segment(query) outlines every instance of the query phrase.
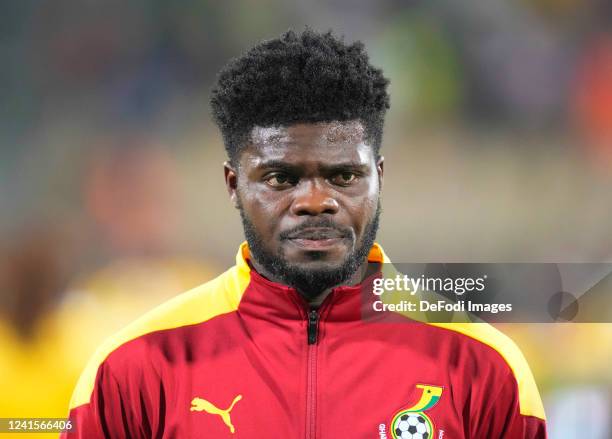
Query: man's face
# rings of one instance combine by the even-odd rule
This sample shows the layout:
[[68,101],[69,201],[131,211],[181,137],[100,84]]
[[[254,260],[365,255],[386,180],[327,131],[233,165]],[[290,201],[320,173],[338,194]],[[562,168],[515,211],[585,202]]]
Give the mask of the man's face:
[[372,147],[366,143],[364,127],[358,122],[299,124],[277,128],[256,127],[252,130],[249,145],[240,153],[237,170],[225,164],[226,181],[231,198],[240,210],[246,237],[253,258],[271,275],[282,282],[295,287],[308,296],[314,296],[323,290],[348,280],[364,261],[374,240],[378,224],[379,196],[383,173],[382,158],[377,163]]

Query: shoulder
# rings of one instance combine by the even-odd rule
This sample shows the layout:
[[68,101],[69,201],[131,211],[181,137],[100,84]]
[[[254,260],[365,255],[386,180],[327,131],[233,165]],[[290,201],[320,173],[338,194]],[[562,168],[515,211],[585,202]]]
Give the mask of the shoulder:
[[154,309],[106,340],[96,351],[89,361],[77,384],[70,403],[71,408],[88,403],[95,385],[98,370],[110,355],[125,348],[122,356],[136,354],[144,347],[136,341],[154,332],[198,324],[224,314],[231,313],[237,309],[243,293],[249,282],[249,274],[234,266],[216,278],[198,287],[177,296]]
[[488,323],[427,323],[426,325],[437,328],[458,335],[464,345],[481,346],[492,351],[498,355],[509,369],[517,385],[518,397],[521,415],[532,416],[545,420],[545,413],[535,381],[527,361],[519,348],[512,339]]

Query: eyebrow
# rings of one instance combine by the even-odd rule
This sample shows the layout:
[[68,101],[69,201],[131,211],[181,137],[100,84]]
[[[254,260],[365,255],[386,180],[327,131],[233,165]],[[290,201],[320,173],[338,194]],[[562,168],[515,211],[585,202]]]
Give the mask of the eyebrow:
[[[367,163],[356,161],[348,161],[346,162],[342,162],[330,164],[320,164],[317,166],[320,171],[326,172],[330,172],[342,170],[362,170],[368,167]],[[280,160],[267,160],[257,165],[257,169],[279,169],[289,171],[297,171],[301,169],[301,166]]]

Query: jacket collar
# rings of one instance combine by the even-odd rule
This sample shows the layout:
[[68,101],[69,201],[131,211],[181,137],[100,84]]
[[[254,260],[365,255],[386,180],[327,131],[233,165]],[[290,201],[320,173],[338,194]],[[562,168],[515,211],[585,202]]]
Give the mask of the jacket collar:
[[[241,275],[249,278],[249,284],[241,301],[239,308],[245,314],[255,315],[264,319],[268,316],[276,318],[303,319],[309,307],[307,303],[293,287],[269,280],[254,270],[248,262],[251,258],[247,243],[243,241],[236,256],[236,268]],[[351,286],[342,286],[334,288],[329,298],[325,300],[322,306],[328,308],[326,314],[341,320],[351,320],[360,318],[361,294],[363,288],[370,288],[365,284],[370,284],[375,276],[371,276],[360,284]],[[371,263],[391,263],[379,244],[375,243],[371,248],[367,260]]]
[[[236,265],[239,271],[244,273],[248,273],[252,270],[247,261],[247,260],[251,259],[248,243],[245,240],[240,246],[236,256]],[[368,262],[379,263],[390,263],[390,261],[380,245],[378,243],[374,243],[370,250],[368,257]]]

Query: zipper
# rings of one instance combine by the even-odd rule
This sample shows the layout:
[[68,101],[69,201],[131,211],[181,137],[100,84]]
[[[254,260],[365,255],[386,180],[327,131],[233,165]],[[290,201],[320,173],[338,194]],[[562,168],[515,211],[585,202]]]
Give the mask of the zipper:
[[316,309],[310,309],[308,312],[307,329],[307,376],[306,399],[306,439],[315,439],[316,435],[316,398],[317,346],[317,338],[319,318],[319,311]]
[[317,389],[316,390],[317,376],[317,358],[319,342],[319,336],[318,332],[321,314],[331,303],[334,290],[322,301],[318,308],[309,308],[307,314],[307,372],[306,395],[306,439],[316,439]]
[[318,324],[319,318],[319,314],[317,309],[312,309],[308,312],[308,316],[307,337],[308,345],[316,344],[317,340]]

